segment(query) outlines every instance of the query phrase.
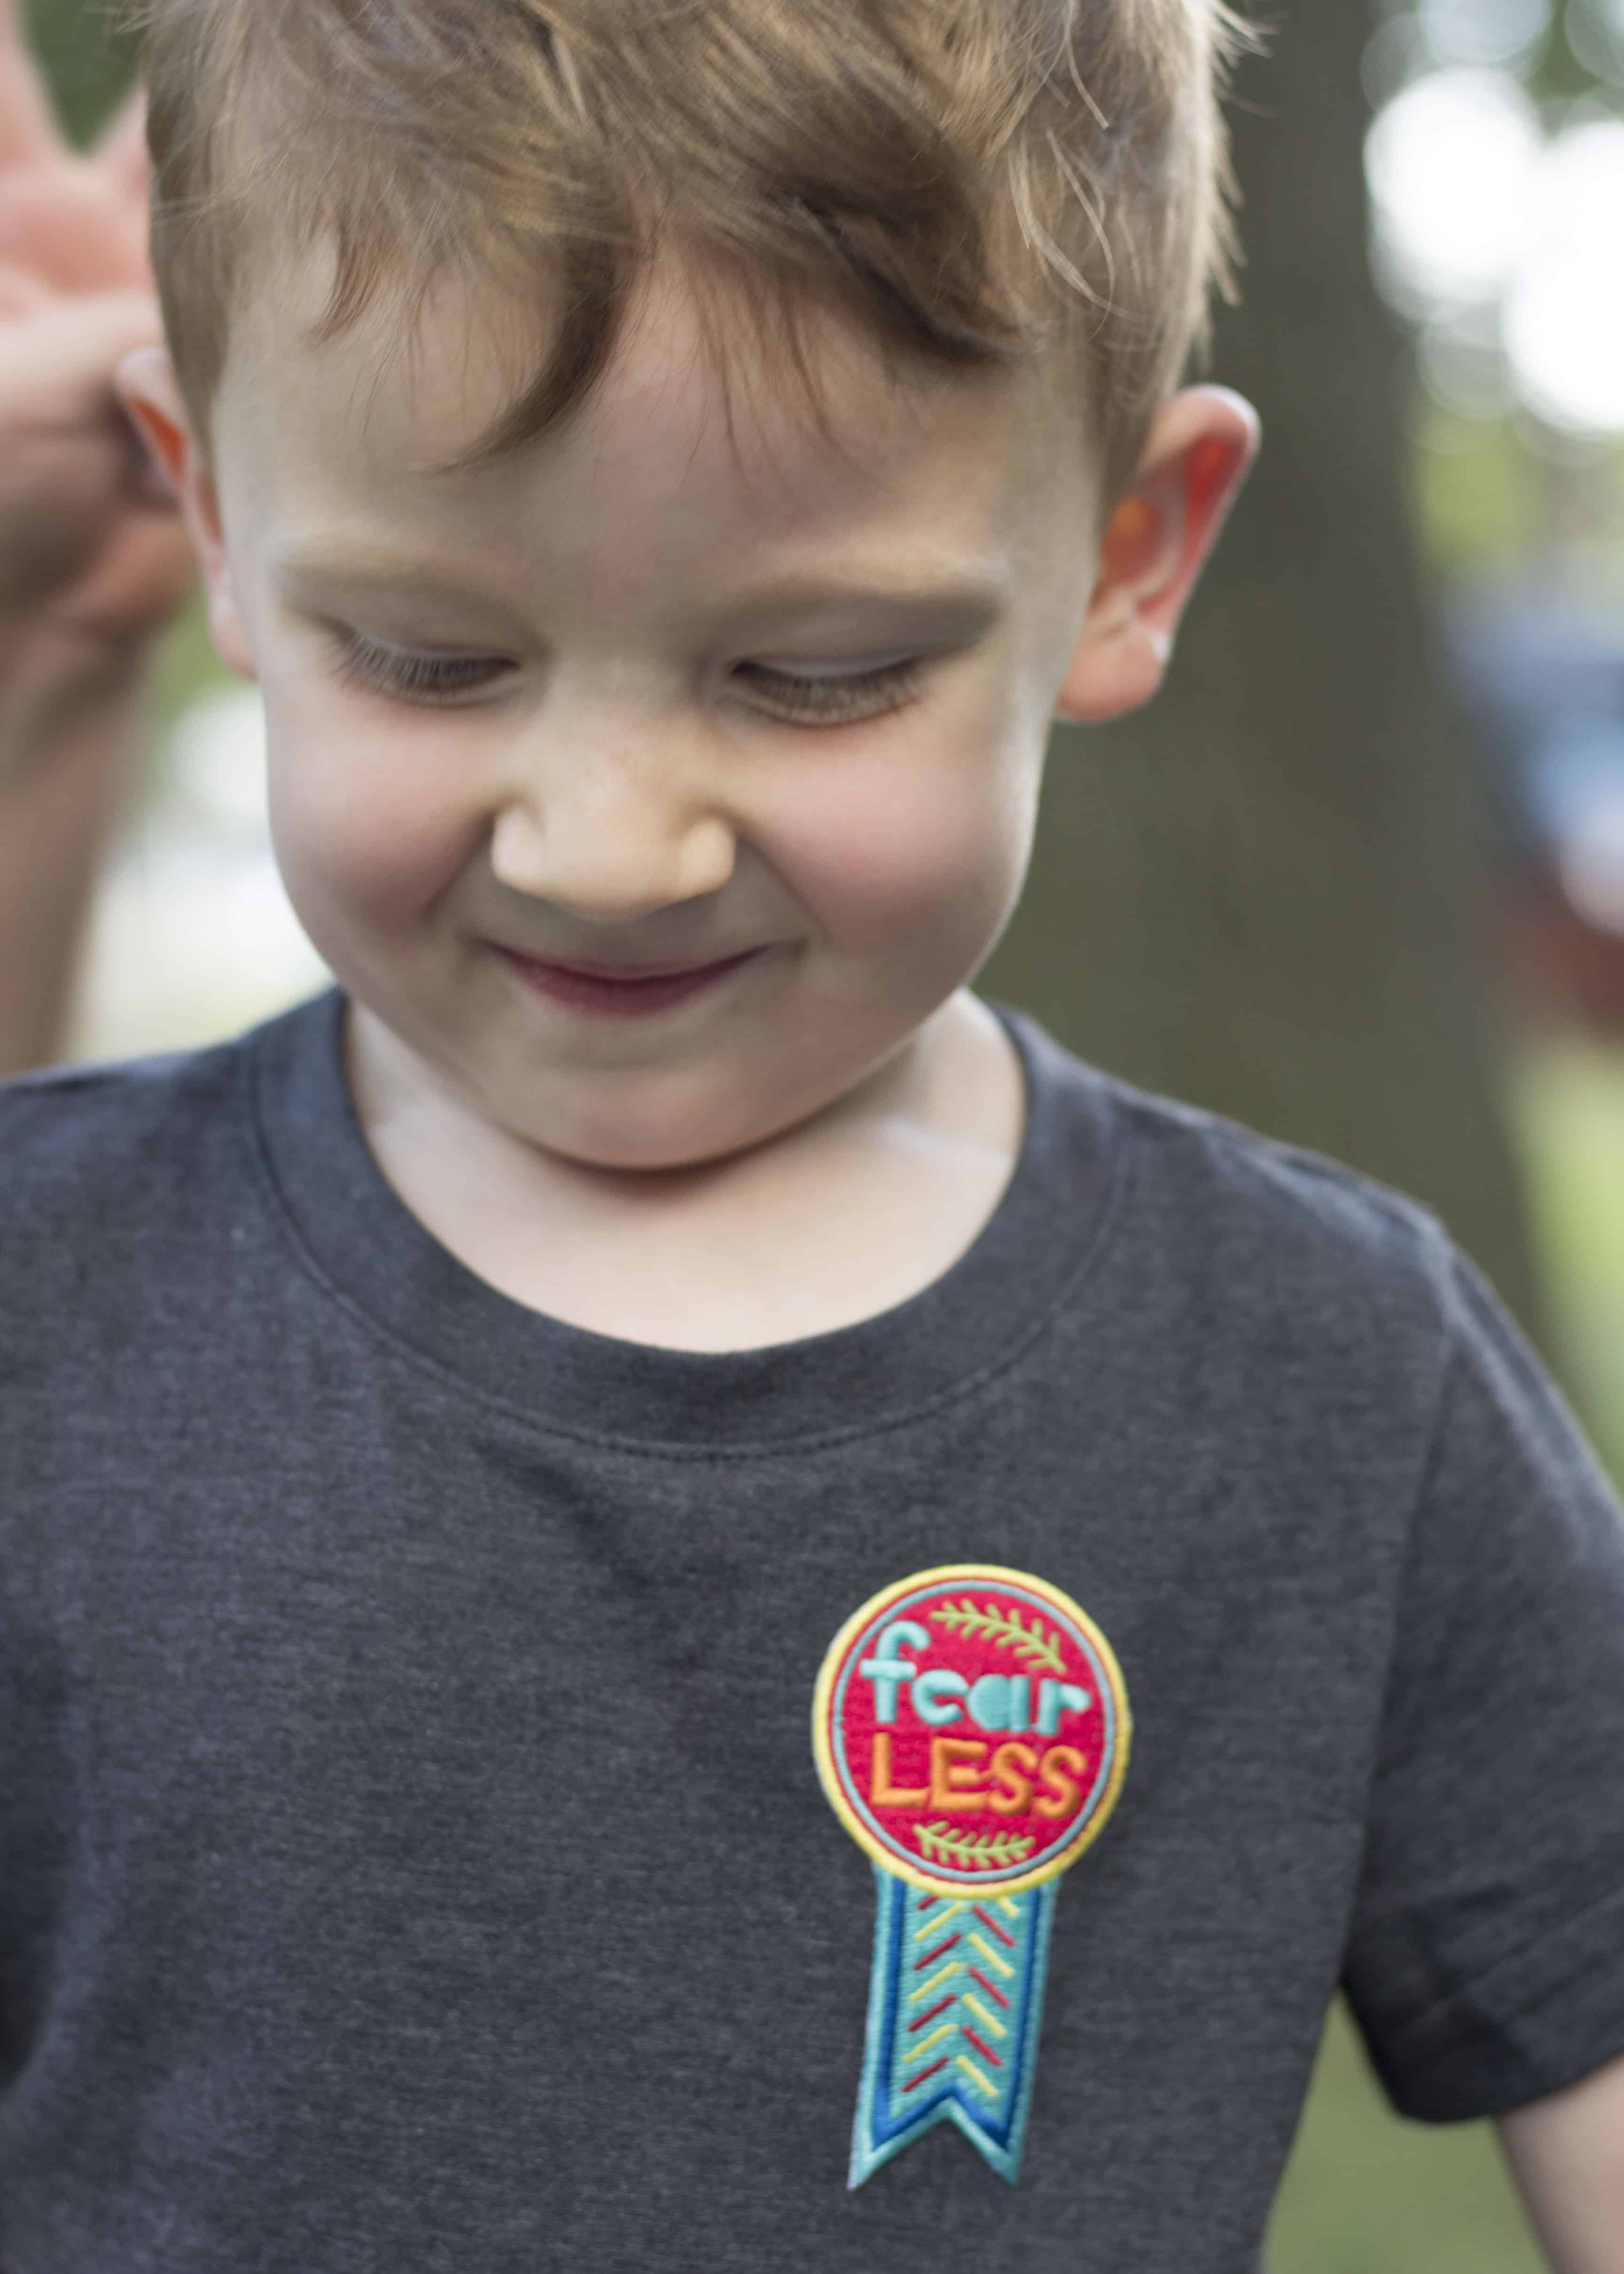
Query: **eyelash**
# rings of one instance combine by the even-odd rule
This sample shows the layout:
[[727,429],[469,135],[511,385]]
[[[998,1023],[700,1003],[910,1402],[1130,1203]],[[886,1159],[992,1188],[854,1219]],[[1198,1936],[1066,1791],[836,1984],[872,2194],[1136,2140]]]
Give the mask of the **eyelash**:
[[921,666],[914,658],[863,672],[842,676],[825,677],[771,671],[756,664],[739,666],[739,674],[753,674],[746,683],[760,684],[763,692],[776,697],[779,716],[809,724],[831,725],[876,719],[900,707],[916,691]]
[[341,679],[402,700],[433,703],[489,684],[508,667],[503,659],[486,657],[440,657],[383,646],[350,632],[338,634],[338,669]]
[[[837,725],[876,719],[902,706],[916,690],[921,666],[915,658],[855,674],[828,677],[778,671],[750,663],[737,667],[734,674],[771,698],[780,719],[809,725]],[[439,656],[385,646],[348,631],[337,634],[339,677],[398,700],[429,704],[451,702],[458,695],[491,685],[510,667],[503,658]]]

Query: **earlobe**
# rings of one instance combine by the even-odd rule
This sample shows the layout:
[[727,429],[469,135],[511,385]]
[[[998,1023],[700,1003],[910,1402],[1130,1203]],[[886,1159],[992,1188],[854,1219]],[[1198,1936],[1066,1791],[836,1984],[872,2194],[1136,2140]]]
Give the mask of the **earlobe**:
[[1085,650],[1080,644],[1054,706],[1056,717],[1069,723],[1102,723],[1142,707],[1159,691],[1171,654],[1171,643],[1136,621],[1096,636]]
[[1184,607],[1257,452],[1259,425],[1252,407],[1228,389],[1205,387],[1187,389],[1167,404],[1154,423],[1139,475],[1116,508],[1101,541],[1099,572],[1090,605],[1056,702],[1056,716],[1074,722],[1102,721],[1140,707],[1161,686]]
[[158,346],[133,350],[119,365],[116,382],[121,403],[146,444],[154,469],[179,504],[204,580],[212,638],[222,661],[232,670],[250,678],[256,674],[252,653],[237,603],[222,535],[216,490],[206,452],[200,447],[168,351]]

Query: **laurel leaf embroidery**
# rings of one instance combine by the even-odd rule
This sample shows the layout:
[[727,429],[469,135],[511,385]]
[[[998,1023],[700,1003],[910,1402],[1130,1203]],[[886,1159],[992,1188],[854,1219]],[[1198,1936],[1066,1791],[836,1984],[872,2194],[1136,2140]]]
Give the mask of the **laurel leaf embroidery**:
[[968,1870],[993,1870],[1024,1861],[1036,1844],[1030,1836],[1008,1833],[971,1834],[957,1833],[944,1822],[915,1827],[920,1849],[926,1860]]
[[952,1632],[980,1638],[1012,1651],[1029,1664],[1047,1667],[1057,1676],[1064,1675],[1065,1668],[1059,1637],[1044,1630],[1034,1613],[1029,1628],[1023,1623],[1019,1608],[1011,1606],[1006,1611],[992,1602],[979,1607],[967,1599],[957,1603],[950,1602],[932,1609],[929,1616]]

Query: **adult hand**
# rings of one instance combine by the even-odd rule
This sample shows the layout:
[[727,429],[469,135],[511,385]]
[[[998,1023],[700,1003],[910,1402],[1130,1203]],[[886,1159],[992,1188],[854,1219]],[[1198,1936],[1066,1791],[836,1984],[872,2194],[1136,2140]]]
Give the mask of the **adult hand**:
[[113,373],[124,353],[162,336],[146,247],[147,166],[140,104],[131,102],[93,152],[80,156],[65,145],[24,38],[16,0],[0,0],[0,789],[32,767],[53,763],[53,726],[128,674],[150,636],[173,612],[192,584],[191,560],[175,508],[157,487],[113,390]]
[[0,1074],[40,1063],[59,1048],[94,868],[136,739],[140,664],[154,634],[189,591],[192,571],[177,512],[155,486],[114,391],[114,373],[125,352],[160,339],[161,324],[145,246],[147,174],[142,115],[132,104],[89,155],[76,154],[64,142],[23,36],[17,0],[0,0]]

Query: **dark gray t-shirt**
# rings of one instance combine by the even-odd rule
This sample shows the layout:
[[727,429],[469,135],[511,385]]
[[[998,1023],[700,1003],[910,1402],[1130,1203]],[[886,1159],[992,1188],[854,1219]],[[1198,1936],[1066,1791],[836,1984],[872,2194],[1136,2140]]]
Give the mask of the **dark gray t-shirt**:
[[[1099,1078],[1018,1021],[1032,1101],[1015,1179],[979,1243],[923,1296],[857,1328],[754,1354],[680,1355],[597,1337],[523,1311],[460,1269],[401,1208],[373,1168],[344,1097],[332,997],[227,1048],[146,1066],[41,1077],[0,1092],[0,2254],[8,2274],[1239,2274],[1252,2263],[1331,1992],[1342,1978],[1397,2104],[1432,2119],[1498,2111],[1563,2086],[1624,2050],[1624,1547],[1613,1506],[1547,1383],[1427,1217],[1343,1171]],[[846,2189],[875,1924],[876,1875],[822,1797],[808,1736],[816,1669],[841,1623],[888,1582],[961,1561],[1028,1571],[1080,1602],[1116,1650],[1137,1724],[1126,1786],[1104,1834],[1060,1883],[1024,2169],[1011,2187],[946,2126]]]

